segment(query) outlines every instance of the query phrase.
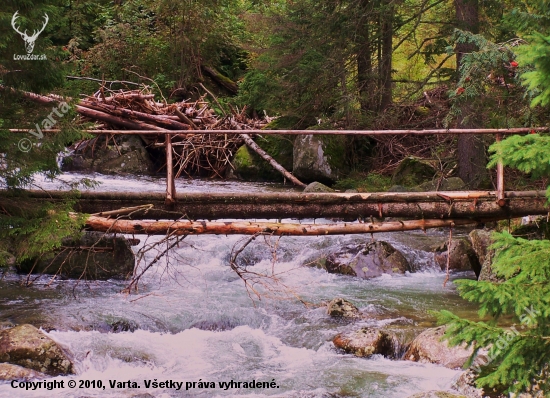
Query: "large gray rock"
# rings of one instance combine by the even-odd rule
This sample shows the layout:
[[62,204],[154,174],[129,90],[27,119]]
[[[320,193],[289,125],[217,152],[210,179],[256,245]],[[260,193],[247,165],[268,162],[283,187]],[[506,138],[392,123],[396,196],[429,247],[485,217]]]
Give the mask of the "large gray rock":
[[40,273],[61,275],[70,278],[79,278],[95,280],[104,280],[112,278],[125,278],[133,273],[135,262],[135,256],[130,246],[130,242],[122,236],[116,236],[95,232],[86,232],[79,241],[66,240],[63,248],[43,254],[40,258],[26,260],[16,265],[19,272],[28,273]]
[[391,184],[395,186],[401,186],[410,187],[417,186],[425,182],[432,180],[437,171],[430,163],[420,158],[411,156],[406,158],[401,161],[395,170],[392,177]]
[[330,316],[334,317],[347,318],[360,318],[361,314],[358,308],[354,304],[349,301],[342,298],[334,298],[327,306],[327,312]]
[[343,176],[345,172],[346,157],[345,152],[345,137],[339,136],[304,135],[296,138],[294,143],[293,158],[293,173],[296,177],[304,182],[311,182],[316,181],[331,184]]
[[380,354],[387,357],[393,357],[396,344],[396,338],[386,332],[366,327],[359,330],[351,332],[339,334],[333,339],[333,344],[346,352],[351,353],[359,357],[369,357],[375,354]]
[[462,368],[473,352],[471,348],[467,349],[463,346],[450,347],[446,341],[440,341],[445,331],[445,326],[441,326],[436,328],[427,329],[415,338],[405,354],[404,359],[419,362],[435,363],[452,369],[457,368]]
[[46,375],[40,372],[31,369],[25,368],[20,366],[7,363],[0,363],[0,381],[7,381],[16,380],[27,381],[33,379],[41,379],[46,377]]
[[469,236],[472,248],[476,255],[480,264],[484,263],[486,257],[490,251],[489,247],[493,242],[491,236],[491,231],[480,229],[475,229],[470,232]]
[[380,276],[384,274],[403,274],[407,271],[411,270],[408,262],[404,256],[396,249],[387,242],[377,241],[361,245],[349,245],[345,246],[337,252],[330,254],[325,258],[321,258],[316,264],[317,266],[325,269],[330,273],[337,273],[347,275],[356,276],[364,279],[368,279]]
[[54,341],[32,325],[24,324],[13,328],[0,331],[0,361],[17,365],[53,376],[73,373],[73,364],[71,360],[61,347]]
[[319,182],[312,182],[305,187],[303,192],[306,193],[327,193],[336,192],[333,189]]
[[62,171],[96,172],[104,174],[136,174],[145,175],[154,174],[155,168],[153,163],[140,137],[138,136],[122,135],[108,141],[106,136],[102,135],[88,141],[79,144],[73,153],[69,156],[63,159]]
[[[481,266],[474,250],[468,238],[456,238],[451,241],[449,269],[452,271],[469,271],[473,270],[478,276],[480,272]],[[448,253],[448,243],[446,243],[441,247],[439,248],[435,254],[434,259],[440,266],[442,270],[446,270]]]
[[456,389],[459,393],[464,395],[470,398],[481,398],[485,396],[483,389],[476,387],[475,382],[476,376],[472,370],[468,369],[460,374],[458,378],[454,380],[452,385],[453,389]]

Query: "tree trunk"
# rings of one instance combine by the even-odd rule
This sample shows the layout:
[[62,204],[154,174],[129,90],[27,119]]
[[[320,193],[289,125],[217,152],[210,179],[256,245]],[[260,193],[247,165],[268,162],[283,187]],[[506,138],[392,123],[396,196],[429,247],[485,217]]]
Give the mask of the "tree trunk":
[[376,109],[377,105],[374,94],[375,90],[372,60],[372,48],[370,26],[370,14],[372,13],[371,0],[361,0],[359,9],[360,21],[356,43],[357,81],[361,107],[362,111],[372,111]]
[[171,234],[176,235],[219,234],[224,235],[249,235],[260,234],[304,236],[378,233],[385,232],[419,230],[434,228],[476,224],[476,221],[468,220],[421,220],[375,223],[310,224],[301,224],[237,221],[231,222],[193,221],[184,221],[118,220],[94,216],[89,216],[86,222],[86,228],[96,231],[111,233],[159,235]]
[[[480,187],[486,187],[489,182],[489,174],[486,168],[487,158],[484,141],[478,137],[461,135],[458,139],[458,175],[467,185],[471,189],[476,189]],[[475,34],[479,32],[479,9],[478,0],[454,0],[458,28]],[[477,106],[469,100],[464,100],[459,103],[460,112],[457,122],[459,128],[475,128],[480,127],[482,123]],[[475,51],[477,47],[470,43],[458,43],[455,49],[457,56],[457,76],[459,76],[463,55]]]
[[[547,204],[544,191],[522,192],[505,192],[506,206],[502,207],[496,204],[496,192],[453,192],[352,194],[322,193],[176,193],[174,206],[165,206],[165,193],[83,191],[75,201],[74,211],[91,214],[111,211],[110,215],[126,214],[128,218],[137,219],[147,218],[176,220],[183,217],[195,220],[200,219],[233,219],[326,218],[337,218],[370,220],[370,217],[382,218],[387,217],[454,219],[504,219],[528,215],[547,214],[550,208]],[[56,191],[26,191],[24,197],[27,202],[62,201],[66,196],[66,192]],[[9,191],[0,191],[0,200],[7,212],[12,210],[20,199]],[[128,207],[144,206],[147,211],[137,209],[128,214]],[[111,213],[116,208],[126,208],[118,213]]]
[[392,100],[392,81],[391,77],[392,73],[393,40],[393,26],[394,8],[392,4],[392,0],[384,0],[381,12],[381,47],[380,88],[381,96],[379,109],[383,110],[391,104]]

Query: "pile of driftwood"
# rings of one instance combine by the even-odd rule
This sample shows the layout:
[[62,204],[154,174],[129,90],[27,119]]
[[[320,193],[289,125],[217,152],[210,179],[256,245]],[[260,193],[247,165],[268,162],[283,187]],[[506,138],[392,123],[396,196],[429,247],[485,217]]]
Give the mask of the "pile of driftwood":
[[165,136],[161,131],[172,130],[184,130],[190,133],[171,135],[175,177],[182,175],[202,175],[223,177],[226,170],[231,165],[230,161],[238,148],[245,142],[245,138],[239,135],[213,134],[201,134],[199,130],[236,130],[261,129],[269,121],[265,119],[252,119],[247,116],[245,110],[239,111],[234,110],[223,116],[218,116],[206,100],[206,94],[195,101],[185,101],[169,104],[165,101],[159,103],[149,90],[109,90],[103,87],[92,96],[82,99],[77,106],[78,112],[87,119],[97,123],[96,128],[106,130],[114,129],[149,130],[159,130],[159,135],[141,135],[147,145],[156,148],[165,146]]

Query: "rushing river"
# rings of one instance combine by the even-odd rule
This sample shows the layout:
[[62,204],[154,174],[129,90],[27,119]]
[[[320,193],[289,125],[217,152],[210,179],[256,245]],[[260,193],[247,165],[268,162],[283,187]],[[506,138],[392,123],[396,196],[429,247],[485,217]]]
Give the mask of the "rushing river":
[[[30,323],[43,328],[49,336],[66,347],[74,355],[77,375],[73,377],[58,377],[54,380],[101,380],[105,390],[93,388],[55,390],[55,395],[65,397],[134,397],[147,393],[154,397],[222,397],[246,395],[252,397],[407,397],[417,392],[448,389],[460,372],[435,365],[376,357],[365,359],[342,353],[334,348],[331,340],[337,333],[366,326],[383,326],[396,334],[403,344],[434,322],[429,310],[447,309],[462,315],[469,315],[476,309],[459,298],[452,282],[443,287],[445,276],[434,263],[431,254],[420,249],[417,243],[427,238],[425,234],[417,232],[376,235],[376,239],[388,241],[404,253],[417,272],[401,276],[386,276],[371,280],[331,274],[319,269],[301,266],[323,253],[347,243],[371,240],[371,235],[320,237],[283,237],[278,244],[276,265],[272,263],[274,241],[256,240],[242,253],[258,272],[275,270],[279,278],[273,292],[265,292],[260,301],[246,290],[242,281],[227,265],[232,248],[243,240],[242,236],[207,236],[187,237],[171,254],[167,261],[163,259],[145,274],[137,293],[123,295],[124,281],[87,282],[52,281],[47,277],[40,277],[31,288],[19,287],[25,277],[8,272],[0,282],[0,321],[3,327],[13,324]],[[259,191],[289,189],[272,184],[190,181],[179,180],[177,186],[178,191]],[[131,180],[126,178],[97,176],[103,190],[164,191],[163,181],[158,179]],[[355,303],[369,317],[354,323],[335,320],[326,314],[325,304],[336,297],[343,297]],[[7,383],[0,386],[0,397],[44,397],[54,395],[43,390],[16,393]],[[219,382],[269,382],[274,388],[219,388]],[[183,382],[182,390],[146,387],[148,380]],[[109,380],[136,382],[140,389],[110,389]],[[215,382],[216,388],[198,388],[200,382]],[[142,241],[135,249],[158,238],[136,237]],[[151,250],[144,261],[151,261],[158,253]],[[50,189],[53,185],[40,180],[39,185]],[[186,382],[197,384],[186,391]],[[66,181],[80,176],[64,175]]]

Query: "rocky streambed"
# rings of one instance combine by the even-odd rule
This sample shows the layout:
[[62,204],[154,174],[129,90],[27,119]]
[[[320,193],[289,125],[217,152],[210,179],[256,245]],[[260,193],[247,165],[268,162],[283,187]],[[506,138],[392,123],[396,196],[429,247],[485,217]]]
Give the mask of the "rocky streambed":
[[[448,252],[452,278],[475,278],[475,268],[487,261],[487,231],[457,231],[449,251],[447,231],[432,231],[425,234],[421,232],[382,234],[373,239],[370,235],[319,237],[284,237],[279,241],[255,241],[244,250],[238,260],[259,274],[276,271],[276,279],[270,290],[257,286],[262,292],[261,301],[254,298],[228,264],[232,249],[243,242],[240,236],[199,236],[185,239],[169,258],[158,261],[145,275],[138,293],[130,295],[120,294],[125,286],[124,273],[79,282],[68,274],[53,280],[49,275],[33,276],[34,284],[26,289],[19,286],[27,275],[8,271],[0,282],[0,310],[3,333],[10,334],[27,323],[44,329],[36,332],[39,340],[54,341],[58,351],[67,356],[52,362],[66,364],[60,370],[52,371],[45,367],[47,356],[39,366],[31,348],[18,360],[0,355],[0,373],[5,380],[43,377],[59,380],[101,380],[107,387],[109,380],[128,380],[139,385],[140,389],[63,391],[60,396],[143,396],[198,396],[363,397],[408,397],[418,393],[427,396],[451,396],[460,392],[453,387],[464,373],[461,368],[469,352],[463,348],[450,348],[440,341],[442,330],[437,328],[430,312],[445,309],[467,317],[474,317],[476,308],[459,298],[452,283],[443,286]],[[180,392],[165,388],[147,388],[144,381],[156,379],[188,382],[213,381],[217,387],[209,391],[194,389]],[[275,381],[279,389],[218,388],[218,383],[232,381]],[[162,182],[143,184],[113,177],[114,185],[134,186],[138,189],[163,189]],[[135,246],[125,248],[135,252],[157,238],[133,236]],[[8,383],[0,385],[0,396],[10,396],[13,392]],[[144,254],[143,263],[151,262],[159,253],[157,249]],[[186,187],[204,190],[204,182],[199,181]],[[475,392],[464,383],[463,392],[475,397]]]

